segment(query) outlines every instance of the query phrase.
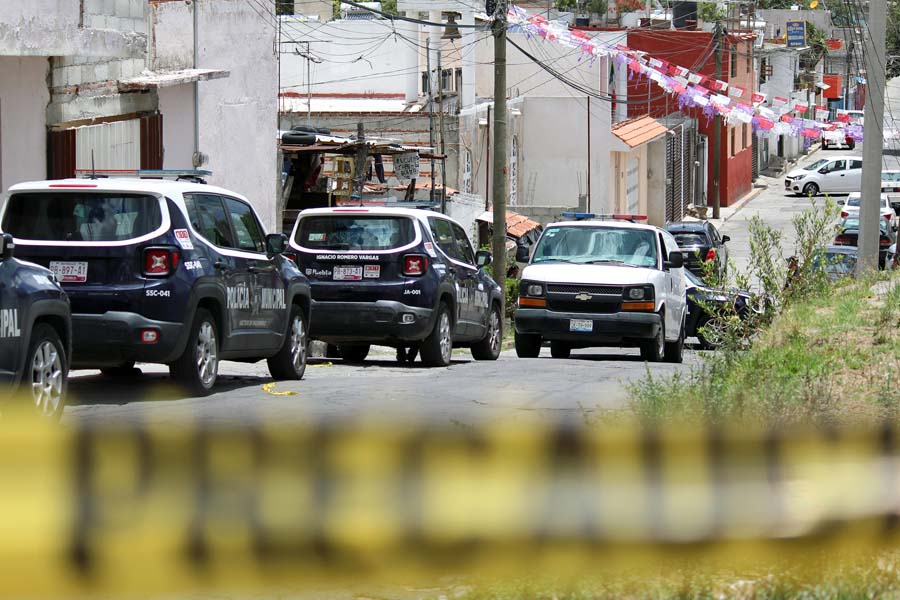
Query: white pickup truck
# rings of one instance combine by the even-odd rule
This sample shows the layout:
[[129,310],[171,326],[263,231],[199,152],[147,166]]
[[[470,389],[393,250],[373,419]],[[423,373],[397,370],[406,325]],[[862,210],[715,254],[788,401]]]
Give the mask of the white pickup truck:
[[[522,275],[518,305],[515,315],[515,345],[518,357],[531,358],[539,356],[543,341],[550,341],[551,356],[566,359],[574,348],[609,346],[618,347],[639,347],[643,359],[650,362],[682,362],[687,308],[683,257],[673,236],[660,228],[627,220],[624,215],[595,220],[595,215],[579,214],[580,220],[552,223],[545,228]],[[521,248],[521,262],[528,261],[527,248]]]

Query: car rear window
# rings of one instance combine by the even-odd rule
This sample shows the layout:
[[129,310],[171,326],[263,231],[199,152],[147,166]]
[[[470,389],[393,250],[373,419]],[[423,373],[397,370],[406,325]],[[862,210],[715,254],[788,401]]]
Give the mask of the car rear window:
[[336,215],[318,215],[301,218],[295,240],[301,247],[325,250],[359,250],[364,251],[389,250],[410,244],[415,238],[414,222],[409,218],[400,216],[376,216]]
[[680,247],[701,246],[708,245],[707,237],[701,233],[672,233]]
[[151,233],[161,226],[162,218],[158,199],[153,196],[137,194],[103,193],[22,193],[14,194],[9,198],[1,229],[19,239],[54,241],[120,241],[132,239]]

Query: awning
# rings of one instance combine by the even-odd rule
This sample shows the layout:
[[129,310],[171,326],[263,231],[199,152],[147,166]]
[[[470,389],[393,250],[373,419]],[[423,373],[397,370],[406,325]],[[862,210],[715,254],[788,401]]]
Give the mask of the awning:
[[[536,229],[541,227],[541,224],[522,215],[508,210],[506,214],[507,230],[507,234],[517,238],[519,238]],[[486,211],[476,218],[476,221],[485,222],[491,224],[493,223],[493,215],[492,211]]]
[[612,127],[612,133],[626,146],[623,148],[613,148],[613,150],[622,151],[626,151],[652,141],[664,135],[668,131],[667,127],[653,118],[648,116],[644,116],[619,123]]
[[178,71],[148,72],[142,76],[118,80],[118,92],[132,92],[181,85],[196,82],[229,77],[230,72],[226,70],[214,69],[187,69]]

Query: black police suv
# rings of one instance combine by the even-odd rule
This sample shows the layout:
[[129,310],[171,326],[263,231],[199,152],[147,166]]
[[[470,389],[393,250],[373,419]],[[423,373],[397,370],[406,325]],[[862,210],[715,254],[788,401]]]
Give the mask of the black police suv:
[[398,347],[398,358],[404,359],[403,352],[418,351],[426,366],[449,366],[453,347],[470,347],[473,357],[479,360],[494,360],[500,355],[502,336],[501,290],[484,269],[490,262],[490,252],[473,252],[467,233],[457,222],[441,214],[427,210],[400,208],[337,207],[305,210],[299,214],[291,236],[290,245],[303,272],[311,282],[314,318],[309,336],[337,346],[341,356],[350,363],[365,360],[371,344]]
[[14,237],[7,233],[0,236],[0,384],[3,394],[16,401],[30,401],[42,416],[58,419],[64,408],[71,340],[70,301],[51,272],[43,267],[14,258]]
[[726,235],[721,235],[714,225],[707,221],[680,221],[666,224],[666,228],[675,238],[684,257],[684,264],[687,269],[702,277],[704,269],[703,263],[708,263],[712,271],[720,281],[724,280],[728,265],[728,251],[726,243],[730,241],[730,237]]
[[281,255],[288,239],[280,233],[266,236],[257,214],[246,199],[232,192],[195,181],[131,178],[56,180],[13,185],[0,222],[3,231],[13,234],[21,255],[53,271],[71,300],[73,327],[72,368],[99,368],[109,374],[131,372],[135,362],[168,364],[173,378],[194,394],[209,394],[217,380],[219,360],[257,361],[265,358],[275,379],[301,379],[306,366],[310,297],[308,282],[292,261]]

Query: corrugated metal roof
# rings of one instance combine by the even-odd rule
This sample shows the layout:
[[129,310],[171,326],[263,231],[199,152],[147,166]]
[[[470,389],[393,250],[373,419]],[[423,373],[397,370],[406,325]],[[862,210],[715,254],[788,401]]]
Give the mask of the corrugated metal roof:
[[[310,104],[310,112],[315,113],[415,113],[420,112],[422,107],[417,104],[409,105],[405,99],[327,97],[312,97]],[[289,97],[280,97],[280,111],[286,113],[307,113],[307,98]]]
[[[512,211],[506,211],[507,233],[518,238],[537,228],[541,227],[540,223],[532,220],[525,216]],[[480,215],[476,220],[491,223],[493,223],[493,214],[490,210]]]
[[612,127],[612,132],[629,147],[634,148],[643,144],[651,141],[665,134],[668,128],[651,117],[645,116],[618,123]]

